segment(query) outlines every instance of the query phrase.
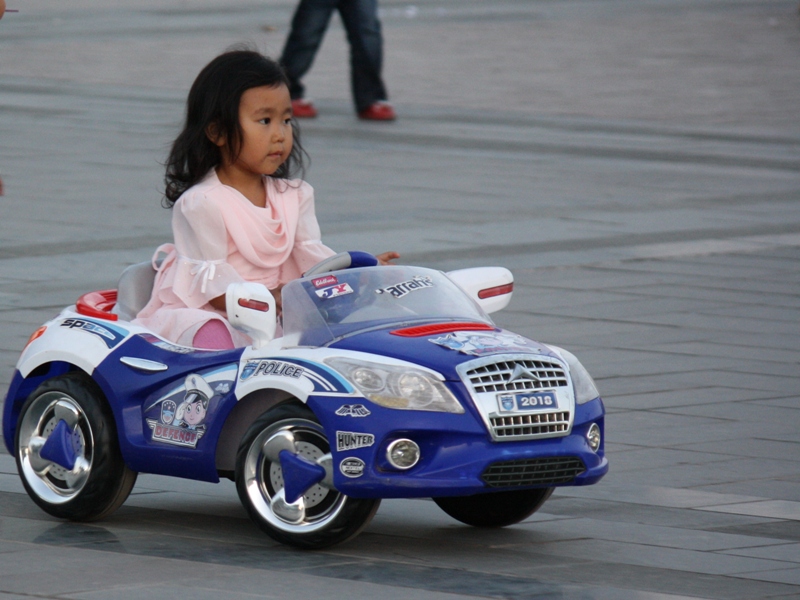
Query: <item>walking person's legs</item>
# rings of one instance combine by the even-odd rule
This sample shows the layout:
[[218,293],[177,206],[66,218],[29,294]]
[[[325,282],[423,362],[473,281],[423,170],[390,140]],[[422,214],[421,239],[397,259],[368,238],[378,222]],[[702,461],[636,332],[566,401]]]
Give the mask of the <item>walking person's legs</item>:
[[377,0],[340,0],[338,6],[341,17],[346,30],[350,49],[351,79],[352,92],[356,110],[362,118],[377,120],[390,120],[395,118],[394,112],[387,102],[388,96],[381,76],[383,57],[383,42],[380,22],[377,15]]
[[333,11],[336,7],[337,0],[301,0],[297,7],[292,20],[291,29],[279,61],[285,72],[290,83],[290,95],[293,101],[296,116],[303,117],[311,117],[316,116],[316,110],[310,102],[302,101],[305,90],[301,82],[302,78],[310,69],[330,21]]

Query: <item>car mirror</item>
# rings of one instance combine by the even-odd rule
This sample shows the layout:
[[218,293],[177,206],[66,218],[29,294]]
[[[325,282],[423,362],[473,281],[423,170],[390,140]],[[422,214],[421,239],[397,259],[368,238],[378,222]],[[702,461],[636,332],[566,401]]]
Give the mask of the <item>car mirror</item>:
[[262,284],[251,282],[240,282],[229,285],[226,292],[226,304],[227,318],[231,325],[247,334],[253,341],[253,347],[257,349],[271,341],[275,336],[277,324],[277,315],[275,298],[269,290]]
[[476,302],[488,314],[501,310],[509,304],[513,289],[513,274],[507,269],[503,267],[476,267],[446,272],[446,275]]

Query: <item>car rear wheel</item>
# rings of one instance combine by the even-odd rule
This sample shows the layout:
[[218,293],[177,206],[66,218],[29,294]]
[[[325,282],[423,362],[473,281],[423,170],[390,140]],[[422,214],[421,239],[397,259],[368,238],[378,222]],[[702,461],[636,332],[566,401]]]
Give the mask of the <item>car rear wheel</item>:
[[540,508],[552,493],[554,488],[544,488],[540,489],[516,490],[483,494],[461,497],[445,497],[433,498],[434,502],[448,515],[465,524],[477,527],[502,527],[514,524],[524,520]]
[[33,392],[22,408],[15,437],[16,459],[18,470],[26,490],[35,503],[52,516],[77,521],[90,521],[99,519],[111,513],[124,503],[135,483],[137,474],[129,469],[122,459],[113,415],[100,389],[93,381],[83,374],[69,374],[46,381]]
[[236,464],[236,486],[241,500],[253,520],[261,529],[278,542],[301,548],[311,549],[322,548],[343,542],[355,536],[369,523],[380,503],[380,499],[354,499],[338,492],[332,485],[333,475],[330,446],[324,431],[311,410],[299,404],[284,404],[271,409],[256,420],[245,435],[239,449]]

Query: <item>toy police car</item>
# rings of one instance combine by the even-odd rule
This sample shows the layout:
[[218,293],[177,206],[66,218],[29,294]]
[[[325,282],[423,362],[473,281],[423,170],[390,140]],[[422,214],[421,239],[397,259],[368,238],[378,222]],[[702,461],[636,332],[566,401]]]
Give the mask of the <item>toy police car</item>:
[[250,516],[267,534],[282,543],[305,548],[322,548],[354,537],[372,518],[382,498],[430,497],[451,517],[474,526],[504,526],[524,520],[546,501],[554,487],[594,484],[608,471],[603,442],[604,406],[592,379],[573,354],[496,327],[487,314],[505,307],[514,281],[506,268],[484,267],[446,273],[413,266],[377,266],[373,256],[355,252],[336,255],[284,287],[281,333],[272,295],[258,283],[231,284],[226,295],[229,321],[253,338],[252,346],[224,351],[206,351],[175,345],[129,322],[150,295],[154,272],[149,263],[128,268],[117,289],[90,293],[33,333],[20,358],[4,405],[3,434],[28,494],[43,510],[57,517],[81,521],[103,518],[124,503],[140,471],[218,483],[220,477],[231,477]]

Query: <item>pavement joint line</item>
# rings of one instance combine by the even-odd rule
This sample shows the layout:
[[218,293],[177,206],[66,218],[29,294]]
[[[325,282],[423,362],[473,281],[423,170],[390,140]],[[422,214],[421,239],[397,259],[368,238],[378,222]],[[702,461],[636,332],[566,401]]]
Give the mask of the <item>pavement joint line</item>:
[[[571,239],[523,244],[496,244],[455,249],[432,250],[422,253],[404,253],[404,262],[445,260],[466,257],[486,258],[513,255],[538,254],[565,251],[594,250],[604,248],[622,248],[633,251],[633,255],[610,261],[606,258],[585,264],[720,254],[752,253],[784,246],[800,247],[800,224],[789,223],[725,230],[701,230],[617,235],[597,238]],[[166,241],[164,236],[144,235],[102,240],[61,242],[0,247],[0,261],[38,257],[73,255],[108,250],[135,250],[147,248],[155,248]],[[764,232],[757,235],[741,235],[757,231]],[[654,239],[664,241],[659,243],[653,243]]]
[[596,159],[626,160],[710,166],[726,168],[745,168],[781,171],[800,172],[800,160],[793,157],[788,159],[747,157],[687,151],[656,150],[607,146],[590,146],[579,144],[540,143],[527,141],[499,141],[429,134],[388,132],[371,129],[364,132],[350,128],[337,129],[320,129],[314,132],[316,136],[340,140],[348,138],[374,144],[378,143],[391,144],[396,148],[405,146],[418,152],[422,149],[432,152],[434,148],[473,150],[495,154],[501,153],[516,154],[558,155]]

